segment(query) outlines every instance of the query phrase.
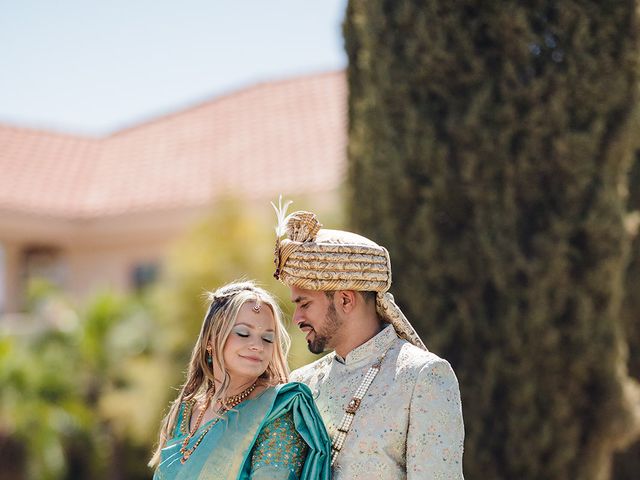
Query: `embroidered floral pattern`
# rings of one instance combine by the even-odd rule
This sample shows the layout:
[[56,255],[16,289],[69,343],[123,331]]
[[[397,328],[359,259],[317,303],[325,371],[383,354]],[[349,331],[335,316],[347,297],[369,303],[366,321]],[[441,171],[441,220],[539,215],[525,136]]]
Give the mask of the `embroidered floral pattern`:
[[397,337],[393,327],[388,326],[374,338],[352,351],[343,359],[333,353],[292,373],[292,380],[306,383],[311,389],[330,436],[334,436],[347,404],[369,368],[385,349],[389,349],[380,371],[363,399],[333,471],[333,480],[354,480],[375,478],[379,480],[423,479],[442,480],[462,480],[462,457],[464,432],[458,382],[449,364],[432,353],[424,351]]
[[264,427],[258,437],[252,452],[252,473],[266,467],[283,469],[287,469],[298,478],[301,473],[307,453],[307,445],[296,430],[292,414],[288,412]]

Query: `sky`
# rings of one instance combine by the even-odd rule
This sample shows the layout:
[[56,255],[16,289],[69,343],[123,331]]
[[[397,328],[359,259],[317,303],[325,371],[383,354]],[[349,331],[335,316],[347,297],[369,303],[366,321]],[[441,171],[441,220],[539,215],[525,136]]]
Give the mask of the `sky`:
[[344,52],[341,25],[346,7],[346,0],[71,0],[0,0],[0,123],[86,135],[101,136],[125,127],[261,82],[346,68],[347,59]]

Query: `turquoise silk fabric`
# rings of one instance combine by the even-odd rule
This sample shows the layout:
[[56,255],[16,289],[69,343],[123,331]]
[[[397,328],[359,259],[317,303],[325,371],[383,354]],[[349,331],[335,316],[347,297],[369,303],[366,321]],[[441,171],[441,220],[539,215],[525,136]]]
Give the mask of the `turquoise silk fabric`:
[[[186,434],[179,429],[185,409],[183,404],[174,434],[162,451],[160,463],[154,475],[154,480],[232,480],[280,480],[330,480],[330,440],[308,387],[299,383],[289,383],[265,390],[259,397],[243,402],[214,424],[187,461],[182,465],[180,449]],[[213,420],[201,426],[191,439],[187,448],[192,448]],[[299,468],[292,468],[295,463]]]

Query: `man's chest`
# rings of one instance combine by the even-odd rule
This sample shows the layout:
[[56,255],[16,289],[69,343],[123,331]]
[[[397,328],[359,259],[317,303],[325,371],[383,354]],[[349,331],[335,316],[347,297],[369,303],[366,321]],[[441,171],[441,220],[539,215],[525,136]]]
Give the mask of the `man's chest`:
[[[408,426],[411,395],[411,386],[399,379],[391,367],[380,371],[365,394],[356,413],[340,457],[348,457],[353,454],[371,456],[379,455],[388,456],[392,462],[403,462],[406,443],[406,434]],[[311,390],[330,437],[334,438],[345,413],[345,409],[360,386],[368,369],[349,371],[345,369],[335,368],[320,371],[306,381]]]

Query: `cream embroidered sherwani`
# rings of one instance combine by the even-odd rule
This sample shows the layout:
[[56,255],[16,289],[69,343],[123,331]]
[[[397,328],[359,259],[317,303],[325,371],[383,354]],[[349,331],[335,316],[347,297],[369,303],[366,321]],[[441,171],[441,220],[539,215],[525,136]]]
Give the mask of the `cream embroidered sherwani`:
[[331,438],[335,436],[337,427],[342,419],[345,407],[357,389],[369,368],[388,349],[379,372],[362,401],[333,469],[333,479],[338,480],[374,479],[379,480],[463,480],[462,461],[464,431],[458,382],[448,362],[429,352],[424,351],[397,337],[392,325],[388,325],[375,337],[352,351],[343,359],[333,352],[319,360],[293,372],[290,380],[306,383],[310,387]]

